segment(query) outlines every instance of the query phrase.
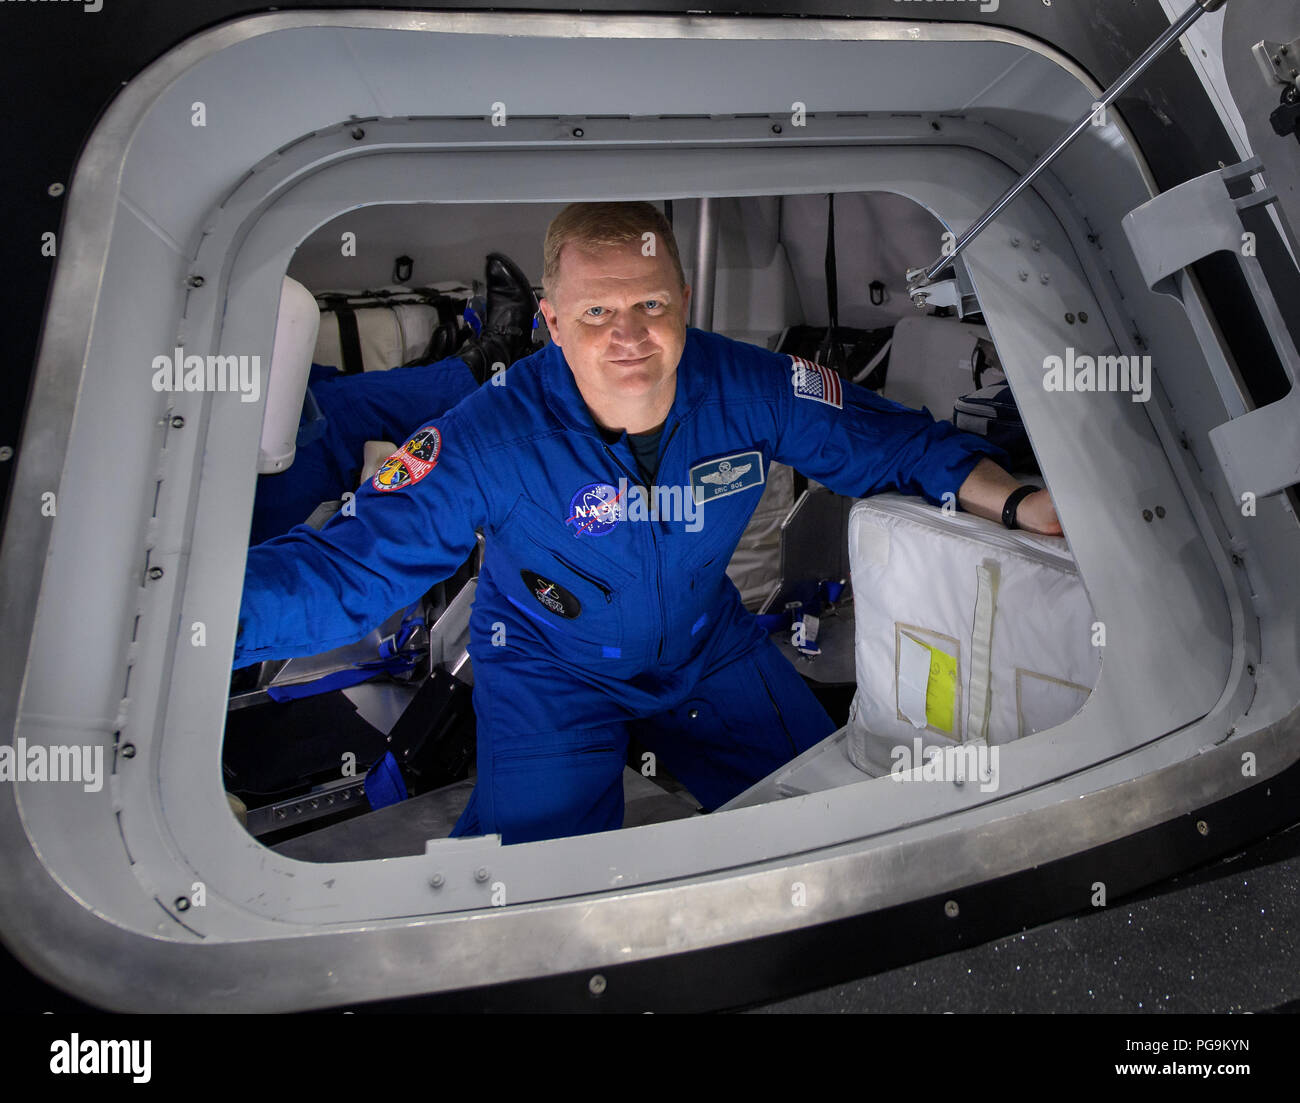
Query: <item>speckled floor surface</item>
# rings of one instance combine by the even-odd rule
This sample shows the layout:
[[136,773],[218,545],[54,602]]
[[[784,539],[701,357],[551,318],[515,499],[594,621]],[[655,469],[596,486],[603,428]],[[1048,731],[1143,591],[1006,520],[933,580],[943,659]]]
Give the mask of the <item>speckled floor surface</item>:
[[1299,825],[1235,854],[1090,914],[1051,923],[983,945],[753,1009],[758,1012],[805,1013],[903,1012],[1218,1013],[1300,1009],[1300,829]]

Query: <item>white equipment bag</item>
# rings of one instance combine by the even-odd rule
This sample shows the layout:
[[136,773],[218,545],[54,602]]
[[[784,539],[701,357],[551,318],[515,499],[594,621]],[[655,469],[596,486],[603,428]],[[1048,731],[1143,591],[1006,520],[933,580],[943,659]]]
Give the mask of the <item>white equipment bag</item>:
[[887,493],[855,502],[849,517],[849,553],[856,615],[855,650],[857,690],[850,713],[845,749],[854,765],[875,777],[888,773],[896,762],[912,761],[916,738],[923,749],[1002,744],[1065,722],[1083,706],[1098,678],[1102,648],[1093,645],[1094,614],[1065,539],[1013,530],[963,511],[947,514],[918,497]]

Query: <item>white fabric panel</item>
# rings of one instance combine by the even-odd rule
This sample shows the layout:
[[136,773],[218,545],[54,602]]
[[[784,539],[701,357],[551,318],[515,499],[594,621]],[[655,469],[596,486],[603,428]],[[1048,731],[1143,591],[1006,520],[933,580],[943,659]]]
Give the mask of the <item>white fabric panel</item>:
[[886,382],[881,392],[884,397],[916,409],[926,407],[937,420],[952,420],[955,400],[975,390],[971,365],[971,358],[979,338],[989,339],[987,328],[948,318],[914,315],[901,319],[895,327]]
[[[921,205],[902,195],[881,192],[835,194],[836,251],[839,321],[842,326],[866,329],[888,326],[917,313],[907,293],[906,270],[938,252],[945,227]],[[785,246],[802,306],[802,317],[788,320],[814,326],[828,326],[825,267],[828,203],[826,194],[786,195],[781,200],[780,239]],[[877,280],[886,285],[882,304],[870,303],[869,283]]]
[[773,462],[769,467],[762,497],[727,567],[727,574],[740,591],[743,604],[752,611],[756,610],[780,576],[781,525],[793,504],[793,468]]
[[[849,547],[856,616],[855,660],[858,686],[849,721],[847,748],[851,761],[873,775],[890,771],[892,749],[921,736],[924,746],[950,746],[979,736],[968,730],[973,651],[978,650],[980,579],[980,570],[996,571],[996,587],[985,583],[983,601],[992,605],[991,639],[988,644],[988,743],[999,744],[1064,722],[1082,706],[1098,677],[1102,650],[1091,644],[1094,614],[1065,539],[1011,530],[963,511],[948,515],[918,498],[888,492],[854,504],[849,519]],[[904,646],[915,652],[914,640],[956,656],[957,674],[951,734],[929,724],[921,731],[900,713],[900,680]],[[914,689],[909,713],[917,712]]]
[[[425,304],[412,303],[356,309],[356,314],[364,371],[386,370],[404,363],[423,353],[428,346],[438,319],[436,308]],[[313,357],[315,363],[342,368],[343,364],[337,315],[331,310],[321,311],[321,321]]]

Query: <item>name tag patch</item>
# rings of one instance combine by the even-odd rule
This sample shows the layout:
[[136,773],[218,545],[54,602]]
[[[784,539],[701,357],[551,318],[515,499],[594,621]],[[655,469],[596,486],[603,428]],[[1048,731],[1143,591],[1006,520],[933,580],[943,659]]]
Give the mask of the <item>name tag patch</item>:
[[689,473],[692,495],[697,503],[701,503],[763,485],[765,481],[761,452],[749,451],[698,464],[692,467]]

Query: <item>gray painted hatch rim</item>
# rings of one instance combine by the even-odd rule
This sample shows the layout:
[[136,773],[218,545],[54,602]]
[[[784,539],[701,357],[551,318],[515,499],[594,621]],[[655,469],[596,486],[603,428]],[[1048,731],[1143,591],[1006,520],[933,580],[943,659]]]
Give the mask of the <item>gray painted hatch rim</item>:
[[[46,354],[50,347],[49,342],[53,339],[57,341],[59,335],[56,331],[58,327],[51,327],[51,331],[47,333],[46,346],[43,347],[43,354],[41,360],[41,370],[40,377],[42,380],[42,396],[48,397],[46,392],[54,388],[53,384],[58,380],[59,376],[54,373],[49,362],[49,358]],[[83,214],[81,201],[82,193],[82,188],[78,187],[74,189],[72,198],[76,208],[76,212],[74,215],[73,206],[70,204],[69,222],[73,222],[77,216]],[[70,270],[68,266],[60,265],[59,277],[64,277],[59,279],[56,288],[56,293],[65,291],[65,285],[71,282],[70,277],[64,275]],[[7,801],[4,804],[3,818],[6,823],[6,829],[13,825],[9,822],[12,808]],[[9,545],[12,531],[6,533],[6,551],[7,553],[13,550]],[[111,122],[116,124],[122,121],[115,116],[112,120],[106,118],[105,125]],[[354,998],[360,994],[350,989],[347,994],[349,999]],[[77,243],[77,248],[83,252],[86,248],[84,240]],[[50,444],[50,451],[55,453],[56,455],[60,454],[53,446],[58,442],[53,440]],[[782,24],[782,31],[787,31],[791,25],[787,22]],[[84,355],[81,359],[71,363],[79,363],[84,371]],[[65,382],[67,381],[66,377],[69,370],[65,368],[61,374]],[[73,396],[66,394],[63,396],[66,402],[71,402]],[[40,428],[47,432],[52,428],[48,423]],[[86,319],[86,326],[83,332],[88,334],[89,330],[89,319]],[[7,590],[8,593],[25,593],[28,591],[14,590]],[[37,412],[36,398],[34,394],[33,405],[33,410]],[[89,159],[95,151],[88,149],[87,156]],[[47,407],[41,406],[38,411],[43,414]],[[13,561],[8,553],[5,558],[8,563]],[[804,23],[797,25],[807,29],[809,24]],[[902,37],[896,34],[894,35],[886,35],[880,37]],[[79,171],[77,184],[81,184],[81,174]],[[40,563],[44,558],[38,556],[35,562]],[[90,163],[85,159],[83,159],[83,167]],[[744,937],[744,935],[737,936],[734,931],[731,933],[733,937]],[[10,620],[9,611],[6,611],[6,620]],[[24,474],[24,470],[20,470],[19,474],[20,478]],[[314,1004],[318,1006],[327,1005],[329,1001],[327,1000],[325,1004]],[[12,664],[7,661],[4,665],[8,667]],[[27,858],[32,857],[29,853],[23,856]],[[96,138],[100,137],[100,131],[97,131]],[[66,446],[66,432],[63,439]],[[565,20],[566,25],[569,25],[571,21]],[[71,412],[69,407],[68,414],[70,420]],[[35,539],[40,543],[40,536]],[[217,35],[220,31],[210,33]],[[785,37],[785,35],[777,35],[776,37]],[[263,17],[269,19],[278,17]],[[498,912],[498,916],[494,916],[494,919],[500,917]],[[68,259],[65,252],[65,261]],[[388,994],[386,991],[379,994]],[[293,1006],[301,1006],[298,1004],[293,1004]],[[92,295],[91,302],[95,298]],[[35,872],[35,870],[29,870],[29,872]],[[114,108],[119,105],[115,103]],[[29,457],[29,464],[32,462]],[[336,999],[334,1002],[341,1002]],[[65,365],[69,361],[64,361]],[[6,566],[6,575],[8,569]],[[6,698],[7,701],[12,698]],[[32,451],[37,452],[34,448]],[[66,334],[62,335],[66,338]],[[42,529],[41,532],[46,531]]]
[[[210,281],[190,300],[207,299],[207,305],[197,309],[191,319],[198,334],[210,332],[210,319],[220,315],[228,326],[245,316],[244,308],[265,300],[265,294],[250,289],[257,274],[279,267],[286,241],[299,241],[313,226],[322,225],[333,216],[345,194],[368,194],[375,203],[415,201],[410,194],[400,194],[398,185],[384,183],[401,175],[386,164],[401,164],[396,158],[416,158],[422,142],[428,142],[433,134],[442,131],[451,142],[463,137],[452,123],[438,126],[424,119],[405,124],[387,122],[375,123],[365,136],[365,143],[374,145],[369,157],[378,163],[356,164],[367,153],[341,129],[332,134],[320,134],[288,148],[266,165],[267,171],[281,182],[251,180],[227,201],[222,218],[213,222],[203,248],[225,266],[219,280]],[[539,143],[550,132],[555,143],[561,140],[562,127],[544,120],[529,120],[519,141]],[[288,219],[291,214],[284,202],[291,194],[296,202],[294,229],[277,226],[278,246],[259,240],[270,225]],[[833,118],[816,141],[844,143],[845,133],[837,133],[851,126],[847,120]],[[352,175],[348,186],[331,181],[329,170],[346,170]],[[760,128],[757,120],[735,121],[730,128],[739,133],[746,124],[755,132]],[[230,342],[230,333],[225,333],[212,347],[244,347],[240,341]],[[961,125],[952,122],[946,141],[960,142]],[[637,123],[637,133],[647,139],[655,130],[654,124]],[[419,172],[415,162],[402,170],[405,175],[428,177],[429,171]],[[235,301],[227,301],[223,291],[233,283],[239,287]],[[1239,689],[1242,663],[1238,664],[1229,684]],[[585,149],[599,146],[598,129],[594,123],[591,145],[584,141]],[[237,257],[236,239],[242,248],[253,249],[251,258]],[[442,898],[456,895],[449,890],[439,895],[445,908],[457,906]],[[437,862],[454,861],[451,855],[437,853]],[[731,141],[755,141],[752,132],[746,137],[731,137]],[[704,123],[689,121],[698,131],[707,129]],[[232,270],[237,267],[244,273],[234,281]],[[241,337],[248,340],[251,331],[243,328]],[[329,195],[332,182],[334,199],[327,201],[324,196]],[[1058,768],[1045,776],[1059,776],[1062,769]],[[826,845],[826,839],[813,844],[809,839],[806,845]],[[337,159],[346,155],[352,163],[343,163]],[[618,132],[620,126],[611,122],[606,124]],[[467,853],[462,862],[477,860]],[[229,432],[223,432],[220,439],[230,440]],[[936,141],[932,135],[926,135],[930,145]],[[264,320],[261,328],[266,329],[270,321]],[[507,861],[504,854],[494,860]],[[1230,577],[1224,570],[1221,581]],[[1074,763],[1072,769],[1088,763]],[[1233,619],[1240,628],[1240,617]],[[256,220],[257,228],[248,228]],[[438,155],[425,153],[429,159]],[[627,123],[620,130],[626,133]]]

